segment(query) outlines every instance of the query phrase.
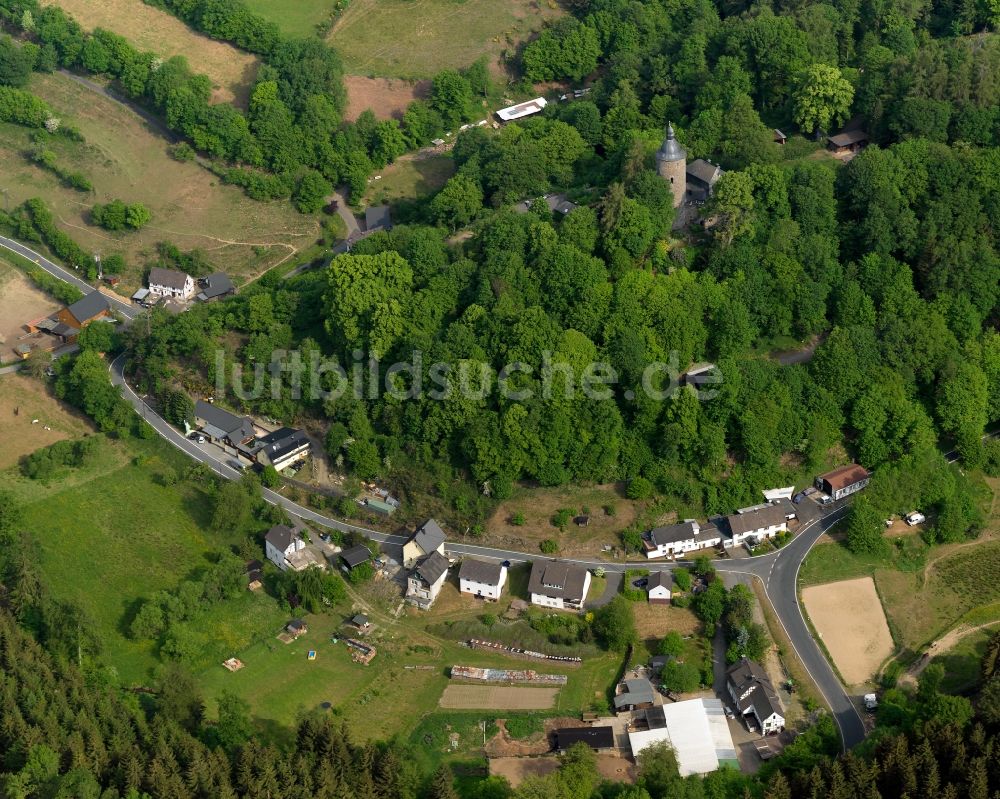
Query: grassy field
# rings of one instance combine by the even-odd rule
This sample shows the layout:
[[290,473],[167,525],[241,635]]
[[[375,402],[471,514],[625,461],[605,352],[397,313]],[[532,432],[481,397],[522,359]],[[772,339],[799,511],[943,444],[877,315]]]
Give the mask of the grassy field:
[[47,485],[28,480],[12,470],[5,473],[5,484],[24,501],[24,524],[38,542],[40,571],[53,597],[80,606],[92,620],[104,645],[104,657],[115,666],[125,683],[145,683],[157,662],[152,642],[134,642],[125,636],[121,625],[136,604],[157,590],[173,588],[186,575],[206,564],[206,555],[228,543],[206,533],[210,508],[205,496],[191,484],[182,482],[170,487],[163,486],[161,476],[187,464],[183,456],[158,439],[149,441],[105,442],[95,463],[78,471],[72,471]]
[[[928,548],[913,534],[894,539],[889,554],[883,557],[853,555],[841,542],[818,544],[803,564],[800,575],[803,586],[869,575],[873,577],[901,661],[906,664],[958,624],[976,625],[1000,618],[1000,584],[995,577],[1000,571],[1000,531],[994,501],[994,511],[987,528],[977,540]],[[949,669],[949,685],[967,685],[979,636],[974,634],[943,655],[941,660]],[[994,493],[1000,486],[1000,481],[988,481]]]
[[90,423],[73,409],[51,396],[44,384],[31,378],[15,374],[0,375],[0,438],[3,442],[0,452],[0,470],[15,466],[21,456],[60,440],[79,437],[94,430]]
[[138,0],[42,0],[42,5],[57,5],[71,14],[87,31],[99,27],[123,36],[139,49],[149,51],[166,58],[178,55],[186,56],[194,72],[206,74],[213,83],[213,102],[234,102],[245,107],[258,64],[255,57],[223,42],[201,35],[167,12]]
[[[11,207],[35,195],[48,201],[62,227],[85,248],[106,254],[122,252],[130,265],[121,289],[130,293],[139,287],[143,264],[154,255],[156,242],[169,240],[184,250],[201,248],[215,265],[231,274],[239,285],[312,244],[319,234],[318,222],[295,211],[287,201],[260,203],[245,197],[238,188],[220,185],[216,177],[194,163],[178,163],[167,155],[167,141],[130,110],[59,74],[46,75],[35,73],[28,88],[48,102],[59,117],[79,127],[87,142],[79,143],[53,138],[47,143],[61,162],[88,176],[96,189],[91,195],[63,187],[55,176],[32,165],[22,154],[30,145],[28,129],[0,123],[0,163],[5,164],[4,187],[8,189]],[[152,212],[152,222],[138,233],[109,233],[88,224],[90,206],[115,198],[144,203]]]
[[381,179],[370,183],[364,201],[364,205],[390,204],[401,199],[413,199],[431,194],[440,189],[455,172],[454,162],[449,154],[432,154],[421,157],[405,156],[381,171]]
[[426,78],[443,69],[466,67],[484,54],[498,68],[500,55],[534,34],[545,22],[562,14],[555,0],[421,0],[354,0],[335,25],[328,40],[342,55],[347,72],[361,75],[409,78]]
[[252,11],[261,15],[277,24],[285,36],[301,38],[312,36],[316,30],[316,26],[329,20],[334,4],[331,0],[295,0],[291,3],[287,0],[245,0],[245,5]]

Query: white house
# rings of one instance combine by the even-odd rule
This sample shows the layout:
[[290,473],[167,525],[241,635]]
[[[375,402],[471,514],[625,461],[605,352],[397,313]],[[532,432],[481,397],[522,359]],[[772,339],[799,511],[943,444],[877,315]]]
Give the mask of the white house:
[[648,600],[650,604],[669,604],[671,600],[673,579],[671,572],[665,571],[655,571],[649,575],[647,584]]
[[727,517],[733,545],[738,545],[749,539],[759,542],[767,538],[772,538],[779,532],[786,531],[789,514],[794,515],[794,506],[789,503],[782,502],[748,509]]
[[444,547],[446,536],[443,530],[434,518],[429,519],[419,528],[415,532],[404,545],[402,554],[404,568],[410,569],[414,567],[418,561],[434,552],[444,555]]
[[533,562],[528,587],[532,603],[540,606],[561,609],[571,609],[578,610],[582,608],[591,584],[591,574],[586,568],[567,563],[553,560],[537,560]]
[[499,563],[490,563],[469,558],[465,558],[462,562],[459,573],[461,593],[466,593],[481,598],[495,601],[499,598],[507,578],[507,567]]
[[866,487],[870,479],[870,474],[865,468],[857,464],[848,464],[816,478],[815,483],[817,488],[830,496],[834,500],[838,500],[856,492]]
[[721,541],[721,535],[716,528],[711,527],[703,531],[697,521],[689,519],[681,523],[653,528],[643,540],[646,551],[647,558],[653,558],[677,555],[681,553],[718,545]]
[[406,597],[407,601],[425,610],[430,608],[436,599],[446,579],[449,565],[447,560],[440,552],[434,551],[428,556],[424,558],[410,574],[408,578]]
[[161,296],[172,297],[185,300],[194,295],[195,283],[191,276],[179,271],[160,267],[153,267],[150,271],[148,282],[149,293]]
[[287,427],[283,427],[260,438],[255,442],[253,452],[258,463],[262,466],[272,465],[278,472],[307,457],[310,449],[310,442],[308,436],[303,431]]
[[781,706],[769,677],[761,666],[755,662],[744,658],[727,670],[727,686],[730,696],[749,727],[752,716],[762,734],[779,733],[784,727],[784,719]]
[[282,570],[286,570],[293,567],[290,560],[293,554],[305,548],[305,543],[298,531],[282,524],[278,524],[272,527],[265,536],[265,545],[266,557]]

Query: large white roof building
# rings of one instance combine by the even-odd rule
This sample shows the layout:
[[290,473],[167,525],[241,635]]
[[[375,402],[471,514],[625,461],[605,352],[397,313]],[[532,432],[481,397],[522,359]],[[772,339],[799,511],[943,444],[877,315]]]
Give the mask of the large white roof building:
[[637,756],[646,747],[662,742],[668,743],[676,753],[680,775],[704,774],[718,769],[721,763],[727,762],[738,768],[737,752],[731,736],[721,700],[713,698],[688,700],[656,707],[646,712],[650,729],[629,732],[628,737],[633,756]]

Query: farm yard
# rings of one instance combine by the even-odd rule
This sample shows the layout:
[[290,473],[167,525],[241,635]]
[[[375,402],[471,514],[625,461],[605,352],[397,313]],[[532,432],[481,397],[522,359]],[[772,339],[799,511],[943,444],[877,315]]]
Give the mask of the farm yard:
[[[0,256],[0,364],[4,364],[17,360],[18,356],[14,350],[22,336],[26,334],[25,323],[54,312],[61,307],[57,302],[33,285],[30,280]],[[0,456],[0,468],[5,468],[4,456]]]
[[554,706],[558,688],[540,687],[526,687],[453,684],[447,685],[438,703],[441,707],[451,709],[489,709],[498,711],[513,710],[544,710]]
[[347,97],[347,107],[344,113],[344,118],[350,121],[356,120],[361,113],[370,109],[377,119],[401,118],[411,101],[428,97],[430,92],[430,80],[414,81],[389,78],[375,78],[357,75],[348,75],[343,78]]
[[467,67],[483,54],[488,57],[494,70],[499,71],[500,56],[539,30],[546,21],[557,18],[562,13],[555,0],[419,0],[353,0],[334,26],[327,40],[341,53],[347,73],[359,75],[416,79],[430,77],[442,69]]
[[[0,450],[0,470],[10,468],[16,465],[20,457],[61,440],[78,437],[92,431],[92,426],[84,417],[52,396],[43,383],[30,378],[14,374],[0,376],[0,439],[4,443]],[[5,308],[8,288],[5,284],[0,287],[0,316],[6,324]]]
[[223,42],[214,40],[194,31],[183,22],[167,12],[139,0],[42,0],[42,5],[57,5],[69,13],[88,31],[99,27],[123,36],[139,49],[149,51],[167,59],[180,54],[187,59],[194,72],[207,74],[213,84],[213,102],[233,102],[245,108],[258,65],[256,57]]
[[893,642],[873,580],[868,577],[804,588],[802,592],[803,603],[818,634],[847,685],[860,685],[875,675],[881,665],[893,652]]
[[[167,141],[130,110],[60,74],[33,74],[28,88],[51,105],[60,117],[78,127],[86,139],[81,143],[52,138],[46,143],[60,161],[87,175],[95,187],[95,193],[83,193],[62,186],[56,177],[26,160],[21,154],[30,147],[29,132],[17,126],[0,124],[0,159],[7,167],[5,178],[11,207],[29,198],[39,196],[49,204],[58,222],[82,247],[106,254],[122,252],[129,266],[121,288],[130,292],[138,287],[145,262],[155,257],[155,244],[167,240],[184,250],[201,249],[215,266],[230,274],[239,285],[311,245],[319,235],[319,222],[296,212],[287,201],[264,203],[246,198],[239,188],[220,185],[216,177],[195,163],[180,163],[168,157]],[[88,223],[90,206],[116,198],[145,204],[152,213],[152,222],[138,232],[111,234]]]

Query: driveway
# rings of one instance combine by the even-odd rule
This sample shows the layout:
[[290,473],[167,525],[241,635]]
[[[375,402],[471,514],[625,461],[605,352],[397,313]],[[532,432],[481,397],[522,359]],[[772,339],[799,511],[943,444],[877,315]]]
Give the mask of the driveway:
[[610,603],[620,591],[624,574],[616,572],[605,572],[606,584],[605,589],[601,596],[587,603],[585,608],[589,610],[604,606]]

